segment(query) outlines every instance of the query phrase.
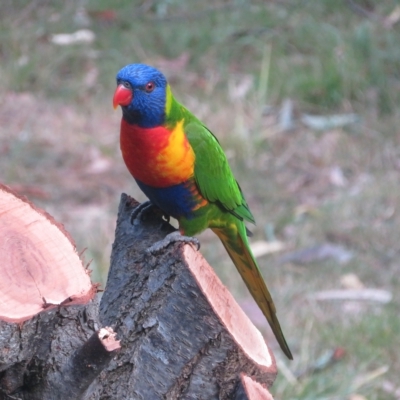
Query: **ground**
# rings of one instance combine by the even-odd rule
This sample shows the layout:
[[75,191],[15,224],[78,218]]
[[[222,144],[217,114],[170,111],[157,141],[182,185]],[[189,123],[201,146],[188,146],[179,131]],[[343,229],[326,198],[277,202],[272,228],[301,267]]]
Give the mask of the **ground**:
[[[93,279],[105,283],[120,193],[125,192],[141,200],[145,199],[122,163],[118,140],[120,110],[113,111],[111,103],[116,71],[128,62],[145,62],[160,67],[168,77],[176,96],[211,128],[223,145],[257,222],[251,242],[281,243],[281,250],[259,257],[260,266],[275,300],[283,330],[295,356],[293,363],[285,360],[260,313],[249,296],[222,246],[207,231],[201,236],[202,252],[271,344],[281,372],[272,390],[276,399],[400,399],[399,317],[399,245],[400,149],[399,115],[400,13],[394,0],[377,6],[367,0],[341,2],[255,1],[250,4],[240,1],[191,4],[180,1],[99,2],[2,2],[0,16],[0,158],[1,182],[9,185],[63,222],[94,270]],[[345,288],[380,289],[392,296],[389,302],[370,301],[314,300],[316,292]],[[83,28],[95,34],[85,42],[59,45],[54,34],[75,32]],[[343,348],[345,356],[318,373],[311,371],[324,355]]]

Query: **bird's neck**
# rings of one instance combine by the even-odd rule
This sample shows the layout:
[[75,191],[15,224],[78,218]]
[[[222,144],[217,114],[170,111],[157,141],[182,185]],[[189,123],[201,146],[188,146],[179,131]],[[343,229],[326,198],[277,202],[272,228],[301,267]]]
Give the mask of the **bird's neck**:
[[167,126],[174,126],[177,121],[185,120],[187,123],[191,116],[187,109],[175,99],[172,93],[169,84],[166,88],[165,116],[164,124]]

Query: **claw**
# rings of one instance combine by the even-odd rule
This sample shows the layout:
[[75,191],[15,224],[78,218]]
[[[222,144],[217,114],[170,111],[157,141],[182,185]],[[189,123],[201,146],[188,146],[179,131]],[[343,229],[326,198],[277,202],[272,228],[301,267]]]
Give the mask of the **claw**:
[[130,217],[130,221],[132,225],[134,225],[136,220],[140,221],[148,210],[154,206],[152,202],[151,204],[151,201],[145,201],[137,206],[132,212]]
[[147,254],[151,254],[153,255],[159,252],[175,242],[182,242],[194,245],[196,246],[198,251],[200,248],[200,243],[198,239],[194,237],[184,236],[179,233],[179,231],[175,231],[167,235],[164,239],[157,242],[148,248],[146,251]]

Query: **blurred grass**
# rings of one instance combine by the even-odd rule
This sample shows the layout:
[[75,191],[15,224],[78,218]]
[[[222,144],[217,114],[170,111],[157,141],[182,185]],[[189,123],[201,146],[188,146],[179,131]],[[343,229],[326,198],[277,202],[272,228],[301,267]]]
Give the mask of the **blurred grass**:
[[[257,221],[254,239],[266,239],[266,226],[273,226],[275,236],[287,245],[288,251],[332,240],[352,250],[356,256],[344,267],[330,259],[303,266],[280,264],[277,254],[259,259],[275,300],[284,331],[296,357],[292,364],[283,360],[263,320],[256,313],[253,319],[270,339],[283,371],[286,366],[293,373],[303,370],[327,350],[340,346],[346,349],[346,358],[325,371],[294,381],[282,371],[272,389],[276,399],[353,399],[356,393],[367,399],[399,399],[399,286],[399,176],[400,24],[388,25],[389,17],[399,2],[307,0],[185,2],[181,0],[144,1],[42,1],[3,0],[0,5],[0,89],[4,95],[0,100],[0,180],[5,183],[20,186],[22,192],[66,224],[81,249],[87,247],[86,260],[93,258],[96,279],[105,279],[119,193],[125,191],[144,200],[121,162],[118,145],[118,115],[110,107],[116,71],[129,62],[145,62],[158,66],[167,74],[177,97],[194,112],[216,133],[227,153]],[[354,272],[367,287],[385,288],[395,295],[391,304],[383,306],[364,305],[356,312],[348,310],[342,303],[319,303],[308,300],[307,294],[339,287],[342,275]],[[202,251],[239,300],[249,298],[222,247],[204,233]],[[305,112],[323,115],[356,112],[362,120],[357,126],[315,132],[299,123],[299,116]],[[59,47],[51,42],[52,34],[73,32],[79,29],[91,29],[96,35],[94,42]],[[295,130],[286,132],[279,128],[279,114],[283,100],[291,99],[294,105]],[[344,184],[336,184],[330,176],[334,167],[343,172]]]

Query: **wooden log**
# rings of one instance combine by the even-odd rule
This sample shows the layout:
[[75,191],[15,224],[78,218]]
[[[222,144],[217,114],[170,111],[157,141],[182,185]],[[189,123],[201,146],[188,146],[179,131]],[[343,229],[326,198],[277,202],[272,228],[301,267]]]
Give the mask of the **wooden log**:
[[[14,314],[11,306],[5,307],[1,313],[0,324],[0,399],[43,400],[64,399],[228,399],[247,400],[270,399],[268,389],[276,376],[276,363],[263,339],[199,253],[189,245],[174,244],[156,255],[148,254],[145,250],[174,229],[157,212],[149,213],[144,221],[130,222],[130,215],[137,202],[125,195],[121,199],[108,281],[100,305],[100,312],[96,300],[83,305],[95,292],[92,284],[87,292],[87,274],[76,254],[75,246],[64,230],[49,216],[2,186],[0,192],[0,248],[8,263],[0,276],[0,291],[5,291],[8,304],[17,304]],[[62,279],[77,280],[59,285],[55,271],[69,264],[63,260],[72,252],[71,263],[77,263],[74,274],[60,273]],[[37,296],[37,292],[47,293],[46,285],[61,287],[49,297],[51,301]],[[105,330],[99,326],[111,326],[117,332],[122,347],[110,327]],[[26,298],[12,294],[16,289],[25,292]],[[11,280],[15,266],[19,279]],[[54,226],[64,235],[57,236]],[[43,230],[34,229],[42,225]],[[71,293],[67,288],[75,288]],[[60,257],[58,250],[65,256]]]
[[89,275],[77,253],[74,243],[63,227],[50,216],[26,200],[18,196],[5,186],[0,185],[0,399],[36,399],[40,400],[61,399],[81,399],[85,392],[112,357],[119,345],[111,330],[99,330],[98,317],[98,305],[96,301],[90,301],[96,292],[96,286],[91,284]]
[[273,400],[273,398],[269,391],[259,383],[255,381],[251,378],[245,374],[241,374],[239,383],[234,394],[232,398],[234,400]]
[[91,300],[96,292],[96,287],[91,284],[88,272],[83,266],[72,239],[61,224],[57,223],[52,216],[36,207],[26,199],[20,197],[5,186],[0,184],[0,291],[1,295],[0,308],[0,320],[11,322],[24,322],[45,309],[50,309],[60,305],[85,304]]
[[275,361],[260,333],[252,324],[200,254],[189,245],[174,244],[156,255],[148,254],[145,250],[174,229],[156,213],[147,213],[144,220],[131,224],[130,216],[137,203],[126,195],[122,195],[119,211],[108,281],[100,306],[100,320],[102,324],[113,327],[121,341],[121,350],[101,374],[97,386],[87,398],[92,399],[208,399],[269,399],[267,388],[271,386],[277,373]]

